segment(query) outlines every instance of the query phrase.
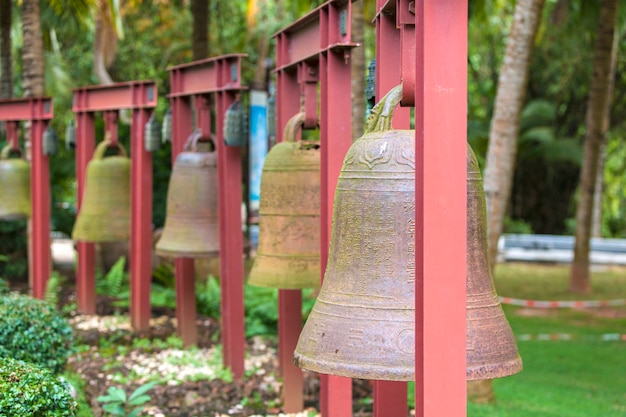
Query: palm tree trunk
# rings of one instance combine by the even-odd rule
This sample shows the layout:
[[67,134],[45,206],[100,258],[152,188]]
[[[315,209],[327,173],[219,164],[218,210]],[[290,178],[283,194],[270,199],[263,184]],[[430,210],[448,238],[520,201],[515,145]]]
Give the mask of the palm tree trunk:
[[[353,138],[357,138],[363,135],[364,131],[364,127],[366,106],[364,93],[365,89],[365,72],[366,68],[365,57],[365,46],[357,47],[351,50],[352,76],[352,130]],[[363,45],[364,41],[364,28],[365,24],[364,13],[364,6],[362,1],[357,1],[352,4],[352,42]]]
[[43,97],[45,92],[44,69],[44,52],[42,35],[41,30],[40,11],[39,0],[23,0],[22,6],[23,46],[22,56],[23,64],[22,74],[23,80],[24,97]]
[[[484,178],[484,184],[487,208],[489,264],[491,268],[496,268],[497,244],[503,228],[504,218],[511,192],[520,126],[521,112],[524,100],[533,45],[545,0],[517,0],[513,22],[507,43],[505,55],[498,80],[498,87],[490,131],[487,157]],[[468,381],[468,398],[476,402],[493,402],[495,398],[491,380],[483,381]]]
[[580,176],[580,193],[576,216],[576,227],[574,257],[570,277],[570,291],[576,293],[585,293],[590,291],[590,279],[589,256],[592,215],[594,204],[594,196],[601,155],[601,149],[605,141],[606,133],[609,127],[609,118],[617,45],[616,39],[617,9],[618,0],[603,0],[601,4],[597,37],[595,43],[595,51],[590,92],[588,100],[586,118],[586,128],[583,163]]
[[193,19],[192,48],[193,61],[208,58],[210,52],[208,35],[209,23],[209,0],[191,0],[191,4],[190,6]]
[[12,97],[13,87],[12,79],[13,75],[12,71],[11,38],[12,12],[12,0],[0,0],[0,98],[8,98]]
[[534,41],[545,0],[519,0],[516,5],[513,24],[507,43],[505,55],[498,81],[498,87],[489,138],[489,145],[486,162],[484,181],[487,209],[489,252],[490,266],[495,267],[498,241],[503,229],[504,218],[511,192],[520,125],[521,110],[523,105],[528,78],[528,73]]
[[593,200],[594,201],[592,218],[591,237],[597,238],[601,238],[602,214],[602,198],[604,191],[604,165],[606,157],[606,146],[605,142],[602,147],[601,146],[598,168],[596,175],[596,182]]

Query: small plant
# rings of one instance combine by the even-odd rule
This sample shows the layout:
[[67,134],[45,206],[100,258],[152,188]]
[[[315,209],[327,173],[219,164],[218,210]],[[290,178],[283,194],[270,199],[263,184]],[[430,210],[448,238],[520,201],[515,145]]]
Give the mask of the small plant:
[[150,390],[158,383],[154,381],[140,386],[128,396],[122,387],[109,387],[107,391],[107,395],[99,396],[96,401],[103,403],[102,409],[110,415],[115,416],[135,417],[140,415],[145,405],[152,398],[146,393]]
[[102,277],[97,277],[96,282],[96,293],[100,295],[119,297],[124,287],[126,287],[129,280],[128,275],[125,271],[125,257],[121,256],[106,274]]
[[63,278],[57,271],[53,271],[48,279],[44,296],[44,299],[53,306],[57,306],[59,299],[59,294],[62,284]]
[[61,379],[56,377],[48,369],[22,361],[9,358],[0,358],[0,417],[18,416],[23,417],[37,417],[41,416],[58,417],[75,417],[77,402],[72,398],[69,385]]
[[70,354],[73,337],[72,330],[69,324],[54,307],[42,300],[35,299],[29,296],[16,294],[0,296],[0,357],[9,357],[30,362],[49,369],[55,374],[62,371]]

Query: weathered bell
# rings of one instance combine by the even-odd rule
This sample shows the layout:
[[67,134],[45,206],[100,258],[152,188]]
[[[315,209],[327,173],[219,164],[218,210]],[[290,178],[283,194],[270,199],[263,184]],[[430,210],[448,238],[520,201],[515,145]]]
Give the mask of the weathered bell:
[[[96,242],[124,241],[129,239],[130,233],[130,176],[131,162],[124,149],[119,143],[112,144],[108,138],[96,146],[92,160],[87,165],[83,198],[72,234],[72,238],[77,241]],[[108,148],[115,148],[120,154],[104,156]]]
[[501,307],[493,280],[488,259],[487,221],[485,196],[482,178],[477,159],[468,143],[467,150],[467,247],[466,269],[467,273],[466,302],[466,360],[467,380],[478,380],[498,378],[514,374],[522,370],[522,361],[517,348],[514,335]]
[[168,109],[163,119],[161,137],[163,143],[170,142],[171,142],[172,132],[172,120],[171,109]]
[[248,115],[243,105],[240,100],[236,100],[230,105],[225,114],[224,127],[224,143],[228,146],[245,146],[248,140]]
[[262,173],[259,215],[259,240],[257,254],[248,279],[249,285],[289,289],[316,288],[320,284],[320,152],[318,144],[296,141],[297,130],[304,123],[305,117],[304,113],[299,113],[289,120],[284,129],[284,141],[275,145],[268,154],[265,160]]
[[67,150],[71,150],[75,149],[76,145],[76,130],[73,119],[71,120],[67,126],[66,128],[65,145]]
[[[3,197],[0,201],[0,220],[15,220],[24,219],[30,217],[31,213],[30,176],[30,165],[22,156],[20,149],[13,149],[11,145],[6,145],[0,153],[0,193]],[[18,153],[20,158],[9,158],[12,152]]]
[[[300,336],[294,355],[295,365],[317,372],[356,378],[386,380],[414,380],[415,354],[414,325],[415,275],[415,163],[414,130],[391,130],[392,111],[400,100],[401,90],[396,87],[373,108],[365,134],[353,143],[345,158],[336,189],[329,257],[324,279],[320,293]],[[521,370],[521,363],[510,327],[499,304],[487,262],[484,199],[480,178],[473,169],[468,177],[468,192],[467,281],[467,379],[486,379],[509,375]],[[468,167],[474,163],[468,159]]]
[[144,147],[146,151],[150,152],[154,152],[159,150],[161,146],[161,127],[154,115],[153,113],[146,124],[144,128]]
[[202,137],[200,130],[196,130],[188,139],[183,152],[178,155],[175,161],[169,183],[165,225],[161,237],[156,246],[156,252],[158,256],[189,258],[218,256],[219,250],[219,235],[217,189],[217,151],[198,152],[198,142]]
[[49,125],[45,130],[43,136],[43,144],[42,148],[44,156],[48,156],[55,155],[58,151],[58,136],[55,130]]

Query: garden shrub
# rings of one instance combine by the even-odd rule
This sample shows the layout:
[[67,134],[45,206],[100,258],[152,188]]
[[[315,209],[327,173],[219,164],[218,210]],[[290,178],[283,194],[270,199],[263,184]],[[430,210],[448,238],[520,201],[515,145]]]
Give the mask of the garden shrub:
[[49,369],[54,373],[58,373],[62,371],[69,355],[73,338],[72,330],[69,324],[54,307],[44,301],[24,295],[12,294],[0,296],[0,357],[8,357],[33,363]]
[[51,371],[42,367],[22,361],[9,358],[0,358],[0,417],[38,417],[42,416],[51,417],[73,417],[77,406],[76,401],[72,398],[69,385],[59,378],[53,375]]
[[0,277],[0,295],[2,295],[6,294],[10,292],[10,287],[8,282],[4,279]]

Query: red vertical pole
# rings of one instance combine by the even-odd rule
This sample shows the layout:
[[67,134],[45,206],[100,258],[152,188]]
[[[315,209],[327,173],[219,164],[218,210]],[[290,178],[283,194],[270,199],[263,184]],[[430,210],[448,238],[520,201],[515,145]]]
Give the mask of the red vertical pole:
[[422,0],[415,3],[416,27],[416,245],[416,417],[464,417],[466,413],[465,330],[466,304],[466,114],[467,84],[466,71],[467,49],[467,0]]
[[[131,268],[130,272],[131,282],[131,321],[134,328],[138,330],[148,330],[151,311],[150,299],[151,285],[152,223],[152,157],[150,152],[146,150],[144,145],[145,127],[152,110],[143,109],[133,109],[131,131],[131,153],[132,157],[131,174]],[[146,87],[138,86],[138,94],[147,94]]]
[[301,369],[293,364],[292,358],[302,329],[302,290],[292,290],[280,289],[278,302],[279,312],[278,328],[279,346],[279,359],[281,374],[283,378],[283,405],[282,410],[286,413],[293,413],[301,411],[304,405],[303,398],[303,374]]
[[[177,332],[185,347],[197,343],[196,312],[194,258],[176,258],[174,261],[176,285],[176,300]],[[192,112],[189,98],[171,97],[172,115],[172,164],[173,166],[178,155],[183,151],[186,140],[192,131]],[[180,72],[173,71],[170,78],[171,84],[175,85],[180,82]]]
[[[322,277],[328,260],[333,208],[336,187],[343,160],[352,142],[351,111],[352,107],[351,96],[351,62],[348,55],[335,52],[328,52],[320,55],[321,112],[320,120],[321,124],[321,210],[320,214],[321,224],[320,228]],[[322,417],[343,417],[352,416],[352,380],[348,378],[322,374],[321,379],[320,406]],[[328,11],[324,10],[319,18],[324,23],[322,33],[328,33]]]
[[[235,378],[242,378],[244,371],[245,331],[243,293],[243,239],[241,215],[242,196],[240,191],[242,182],[240,151],[239,147],[231,147],[225,146],[223,139],[224,117],[226,110],[234,102],[234,93],[218,92],[216,96],[216,120],[218,163],[218,188],[220,255],[220,279],[222,294],[221,315],[222,340],[225,364],[230,368]],[[220,68],[222,76],[227,77],[230,72],[230,67]]]
[[[43,120],[33,120],[31,128],[31,142],[32,146],[31,159],[31,170],[32,186],[31,190],[32,218],[32,246],[33,260],[32,264],[33,270],[33,296],[40,299],[44,297],[45,291],[51,268],[50,259],[50,203],[49,158],[43,154],[43,135],[47,122]],[[30,105],[38,105],[42,103],[34,102]]]
[[[278,341],[279,369],[283,378],[283,412],[296,412],[303,409],[303,375],[301,369],[295,366],[292,360],[294,352],[302,326],[302,295],[301,290],[289,290],[279,289],[278,294]],[[277,142],[281,142],[283,138],[283,129],[289,119],[295,115],[300,109],[300,86],[297,80],[297,75],[295,71],[291,73],[281,72],[277,74]]]
[[[95,314],[96,310],[95,277],[95,247],[93,243],[79,241],[75,244],[78,256],[77,263],[77,293],[78,309],[81,313],[90,314]],[[85,112],[77,112],[76,116],[77,120],[76,161],[77,195],[77,210],[80,211],[84,194],[87,164],[92,157],[95,146],[95,130],[93,113]],[[84,92],[75,92],[75,99],[80,100],[84,97]]]

